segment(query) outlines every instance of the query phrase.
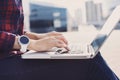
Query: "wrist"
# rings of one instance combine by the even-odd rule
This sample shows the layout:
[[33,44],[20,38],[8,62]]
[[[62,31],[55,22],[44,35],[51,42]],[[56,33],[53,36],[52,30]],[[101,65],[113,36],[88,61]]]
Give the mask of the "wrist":
[[44,51],[44,46],[41,44],[44,43],[40,40],[34,40],[30,39],[30,44],[28,46],[28,50],[40,51]]
[[38,39],[42,39],[42,38],[46,37],[46,34],[36,34],[36,36]]
[[13,49],[20,49],[21,48],[18,42],[18,35],[17,37],[16,35],[14,44]]
[[35,44],[35,40],[30,39],[30,42],[28,46],[28,50],[34,50]]
[[27,36],[31,39],[37,40],[38,38],[37,34],[32,32],[26,32],[23,34]]

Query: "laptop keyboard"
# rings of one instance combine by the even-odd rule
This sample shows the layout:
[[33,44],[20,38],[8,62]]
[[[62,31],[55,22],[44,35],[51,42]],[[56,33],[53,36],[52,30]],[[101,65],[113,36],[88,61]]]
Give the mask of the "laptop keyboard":
[[87,52],[85,53],[89,52],[89,46],[85,45],[84,46],[82,45],[76,44],[72,44],[68,46],[70,49],[70,51],[68,51],[64,48],[54,48],[54,50],[56,53],[57,54],[64,54],[68,53],[73,54],[81,54]]
[[85,52],[86,50],[87,52],[87,47],[85,46],[80,45],[76,44],[73,44],[69,45],[71,55],[72,54],[80,54]]

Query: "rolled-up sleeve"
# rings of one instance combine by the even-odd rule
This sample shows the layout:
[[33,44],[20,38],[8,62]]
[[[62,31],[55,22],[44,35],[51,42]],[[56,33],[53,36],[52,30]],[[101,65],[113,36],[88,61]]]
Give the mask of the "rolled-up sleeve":
[[5,54],[5,57],[7,53],[8,55],[12,53],[14,53],[14,51],[19,51],[17,50],[13,50],[14,43],[15,41],[15,37],[18,35],[22,35],[23,33],[24,18],[22,4],[22,0],[1,0],[0,3],[0,59],[2,56],[3,58]]
[[13,47],[15,40],[15,35],[14,34],[2,31],[0,31],[0,52],[10,52],[13,48]]

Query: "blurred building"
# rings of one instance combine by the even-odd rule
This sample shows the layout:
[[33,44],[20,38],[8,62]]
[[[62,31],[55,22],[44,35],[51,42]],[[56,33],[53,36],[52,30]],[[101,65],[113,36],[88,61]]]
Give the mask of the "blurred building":
[[82,21],[82,12],[80,8],[78,8],[75,12],[75,17],[76,21],[75,19],[76,23],[77,24],[79,25],[82,24],[83,19]]
[[30,30],[33,32],[41,33],[53,31],[55,30],[56,31],[62,32],[67,31],[67,10],[66,8],[56,7],[58,6],[44,4],[38,3],[30,3]]
[[69,13],[68,11],[67,16],[67,25],[68,23],[67,27],[67,31],[71,32],[72,31],[78,31],[78,27],[79,25],[76,20],[76,19],[72,17]]
[[91,24],[97,26],[101,25],[100,26],[102,25],[103,17],[102,4],[100,3],[95,3],[92,1],[87,1],[85,2],[86,16],[86,24],[90,24],[91,26]]

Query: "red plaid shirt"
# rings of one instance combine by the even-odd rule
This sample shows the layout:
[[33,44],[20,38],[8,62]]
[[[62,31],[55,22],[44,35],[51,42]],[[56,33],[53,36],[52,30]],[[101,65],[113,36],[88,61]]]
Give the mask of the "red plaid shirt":
[[24,20],[23,14],[22,1],[20,0],[0,0],[0,57],[4,54],[5,54],[9,55],[13,48],[14,43],[15,39],[15,36],[18,35],[22,35],[23,33],[23,18]]

